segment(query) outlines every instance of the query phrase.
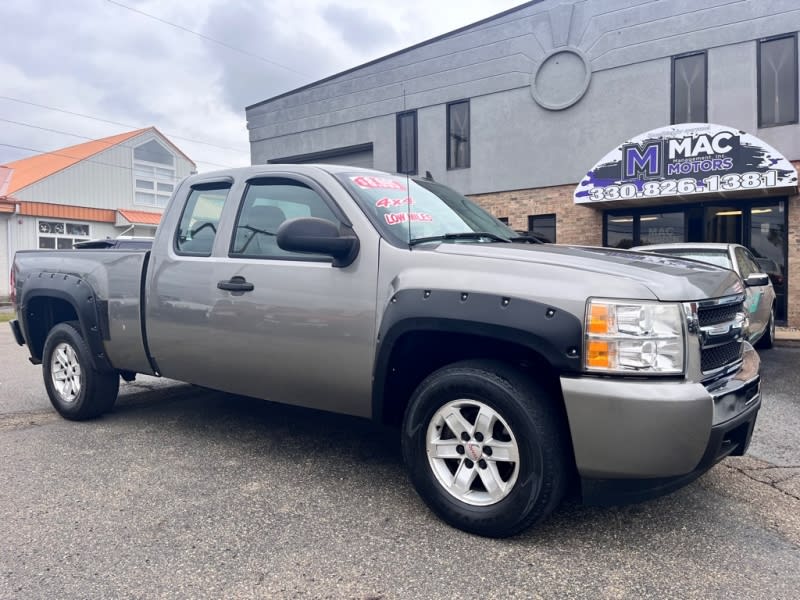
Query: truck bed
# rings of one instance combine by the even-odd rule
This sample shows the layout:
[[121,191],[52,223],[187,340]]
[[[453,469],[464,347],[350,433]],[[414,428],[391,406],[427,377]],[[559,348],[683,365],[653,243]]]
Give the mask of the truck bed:
[[[77,249],[73,250],[34,250],[17,252],[15,260],[17,284],[33,278],[50,278],[52,285],[65,284],[66,280],[62,277],[59,283],[59,275],[75,277],[86,282],[94,290],[99,322],[106,325],[103,335],[103,346],[109,361],[120,370],[152,374],[153,370],[147,357],[143,319],[143,278],[150,255],[148,250]],[[88,301],[88,298],[75,298],[76,301]]]

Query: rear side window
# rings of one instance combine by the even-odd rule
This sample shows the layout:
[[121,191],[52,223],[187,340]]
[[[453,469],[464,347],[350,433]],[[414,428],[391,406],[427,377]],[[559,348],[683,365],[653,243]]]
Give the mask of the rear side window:
[[176,235],[175,244],[175,249],[178,254],[194,256],[210,256],[222,212],[230,187],[229,183],[218,183],[193,187],[185,206]]
[[329,206],[317,192],[302,183],[290,179],[276,178],[251,183],[244,198],[237,221],[230,254],[233,257],[295,259],[300,260],[321,260],[330,261],[330,257],[305,253],[298,253],[286,251],[278,247],[276,239],[277,230],[285,220],[302,217],[316,217],[340,224]]

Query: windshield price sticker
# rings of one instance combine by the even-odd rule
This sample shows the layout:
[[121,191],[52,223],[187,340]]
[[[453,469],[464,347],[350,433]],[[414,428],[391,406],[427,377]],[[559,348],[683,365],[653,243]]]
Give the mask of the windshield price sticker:
[[389,178],[370,176],[356,176],[351,178],[354,184],[363,189],[388,189],[405,191],[406,187],[398,181]]
[[576,188],[574,198],[575,203],[585,203],[637,199],[647,199],[738,191],[793,187],[797,185],[797,172],[788,160],[766,143],[742,131],[711,124],[683,124],[661,128],[640,135],[609,153],[592,169]]
[[417,212],[403,212],[401,213],[389,213],[384,215],[385,220],[388,225],[394,225],[408,222],[409,220],[413,222],[415,221],[420,222],[433,222],[433,216],[427,213]]
[[400,198],[396,198],[392,199],[390,198],[384,197],[375,202],[375,206],[381,208],[399,207],[413,204],[413,201],[411,197]]

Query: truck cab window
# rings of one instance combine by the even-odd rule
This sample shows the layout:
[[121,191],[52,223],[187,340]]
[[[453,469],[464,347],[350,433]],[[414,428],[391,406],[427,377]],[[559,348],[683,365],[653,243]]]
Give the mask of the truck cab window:
[[225,201],[231,184],[223,183],[216,183],[193,187],[185,206],[175,238],[175,249],[178,254],[197,256],[210,256]]
[[319,194],[304,184],[289,179],[277,178],[272,180],[255,182],[250,185],[244,198],[236,224],[230,256],[257,258],[290,258],[306,260],[331,260],[326,256],[285,251],[278,247],[276,239],[277,230],[284,221],[300,217],[314,217],[328,220],[338,225],[339,221]]

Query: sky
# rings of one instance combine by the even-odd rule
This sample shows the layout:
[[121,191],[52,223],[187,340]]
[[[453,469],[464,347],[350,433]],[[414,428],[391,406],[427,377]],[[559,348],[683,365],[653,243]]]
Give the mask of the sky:
[[251,164],[244,107],[522,4],[521,0],[11,0],[0,0],[0,28],[4,35],[0,52],[0,164],[94,139],[153,125],[166,135],[204,171]]

